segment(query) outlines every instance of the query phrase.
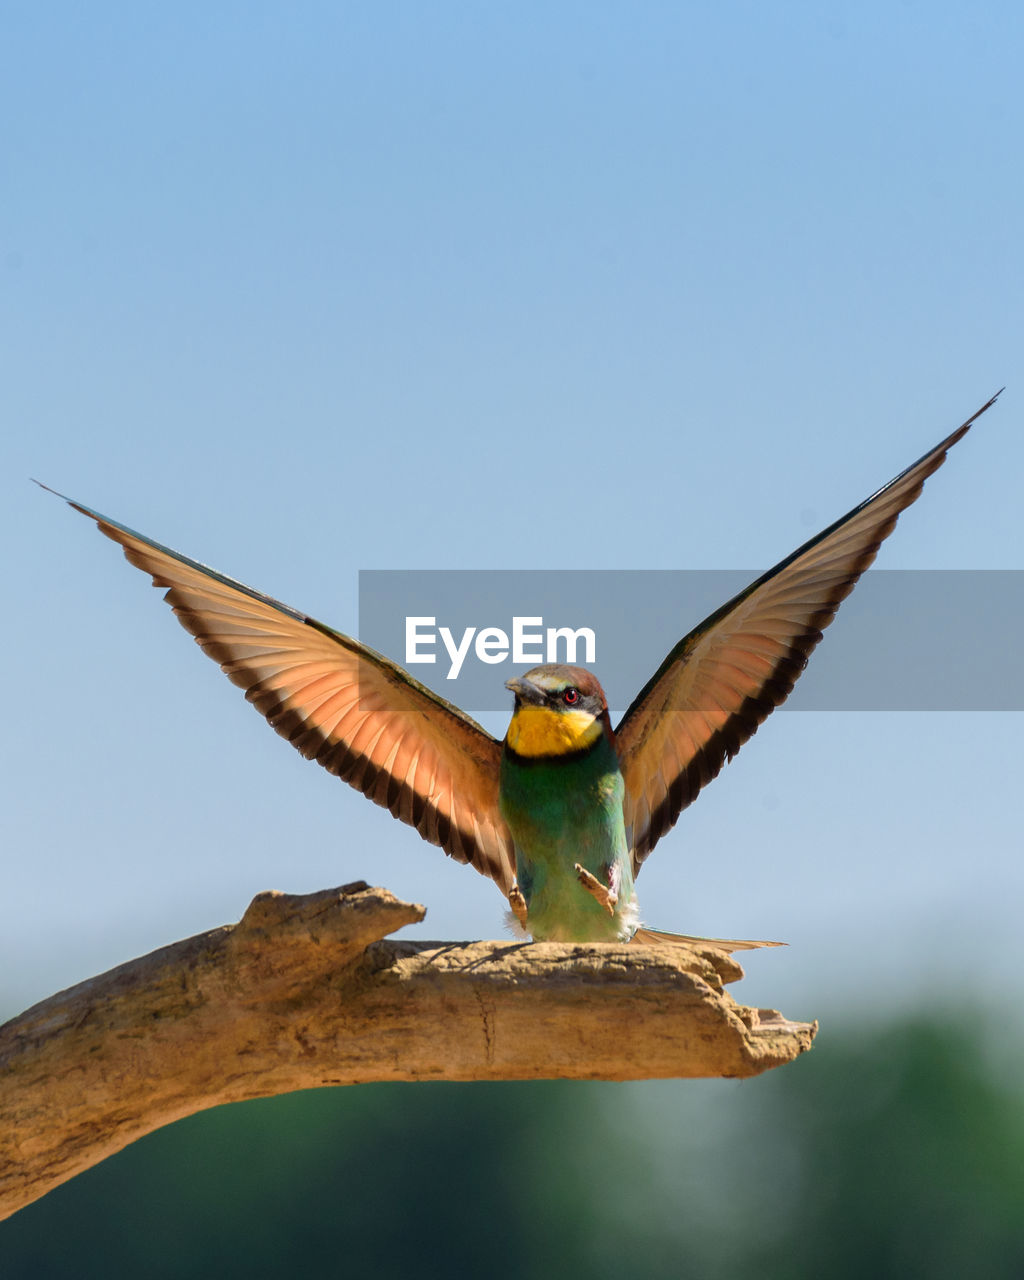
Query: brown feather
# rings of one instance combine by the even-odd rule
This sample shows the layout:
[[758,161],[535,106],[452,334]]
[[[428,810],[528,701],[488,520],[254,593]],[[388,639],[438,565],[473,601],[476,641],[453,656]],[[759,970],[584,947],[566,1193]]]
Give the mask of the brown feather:
[[625,817],[635,871],[685,808],[789,693],[838,608],[894,527],[900,513],[920,495],[925,480],[941,466],[948,450],[965,434],[973,421],[996,401],[994,396],[967,422],[878,492],[800,548],[709,617],[676,645],[632,704],[615,733],[626,790]]
[[497,806],[501,745],[464,713],[431,692],[382,655],[290,608],[140,535],[74,502],[69,502],[123,548],[128,561],[151,576],[184,627],[280,734],[303,754],[358,789],[452,856],[493,879],[507,897],[514,877],[513,842]]

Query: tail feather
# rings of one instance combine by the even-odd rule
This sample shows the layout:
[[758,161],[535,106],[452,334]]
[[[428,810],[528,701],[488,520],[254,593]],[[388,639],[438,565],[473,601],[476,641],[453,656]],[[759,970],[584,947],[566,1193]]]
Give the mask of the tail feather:
[[701,937],[658,931],[642,927],[636,930],[631,941],[645,945],[668,945],[709,946],[725,952],[784,946],[788,944],[782,942],[753,940],[736,940]]

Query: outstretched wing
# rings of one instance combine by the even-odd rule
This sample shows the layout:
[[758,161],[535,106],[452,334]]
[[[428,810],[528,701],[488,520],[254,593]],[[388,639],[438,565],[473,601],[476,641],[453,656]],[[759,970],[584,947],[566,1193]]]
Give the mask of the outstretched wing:
[[615,733],[625,785],[625,821],[636,871],[660,838],[673,826],[682,811],[791,691],[823,631],[896,524],[899,514],[919,496],[925,480],[942,465],[948,450],[995,401],[995,395],[963,425],[878,492],[802,546],[710,616],[675,646],[630,707]]
[[273,599],[181,555],[65,497],[73,508],[96,521],[101,532],[121,545],[129,562],[151,575],[182,624],[275,729],[309,759],[313,759],[413,827],[426,840],[493,879],[507,896],[514,877],[514,846],[497,804],[501,745],[462,711],[431,692],[382,655]]

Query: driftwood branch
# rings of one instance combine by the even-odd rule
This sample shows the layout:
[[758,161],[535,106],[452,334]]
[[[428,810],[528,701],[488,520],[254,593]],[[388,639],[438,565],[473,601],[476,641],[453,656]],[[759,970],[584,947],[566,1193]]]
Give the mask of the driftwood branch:
[[791,1060],[810,1046],[816,1026],[787,1021],[774,1011],[743,1008],[722,989],[743,974],[732,957],[710,948],[498,942],[447,944],[384,940],[394,929],[423,919],[423,909],[360,883],[304,896],[264,893],[255,898],[241,921],[170,946],[57,994],[0,1028],[0,1219],[159,1126],[217,1104],[319,1086],[389,1080],[607,1079],[750,1076]]

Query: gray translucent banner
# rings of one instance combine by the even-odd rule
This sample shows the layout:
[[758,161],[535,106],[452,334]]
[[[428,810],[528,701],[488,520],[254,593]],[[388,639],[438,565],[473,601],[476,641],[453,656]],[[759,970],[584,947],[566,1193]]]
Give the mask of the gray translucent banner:
[[[614,711],[625,709],[675,644],[760,575],[755,571],[371,571],[360,572],[359,638],[407,669],[415,678],[470,713],[512,709],[504,681],[544,661],[572,662],[595,671]],[[1024,710],[1024,681],[1018,656],[1024,628],[1024,571],[967,571],[873,570],[864,575],[826,632],[785,707],[798,710],[911,711]]]

